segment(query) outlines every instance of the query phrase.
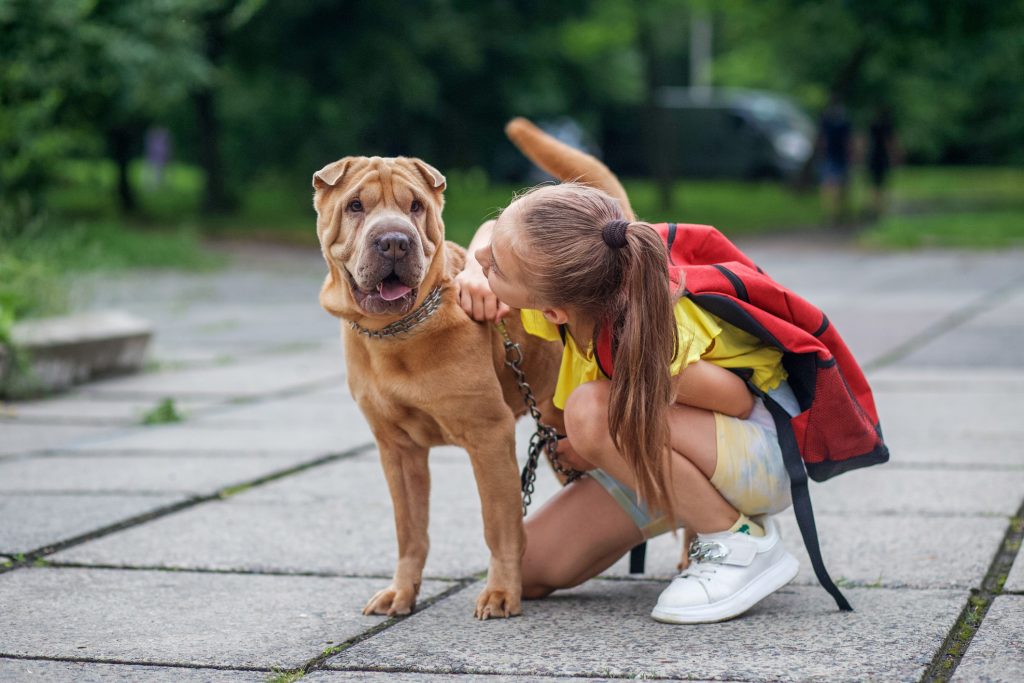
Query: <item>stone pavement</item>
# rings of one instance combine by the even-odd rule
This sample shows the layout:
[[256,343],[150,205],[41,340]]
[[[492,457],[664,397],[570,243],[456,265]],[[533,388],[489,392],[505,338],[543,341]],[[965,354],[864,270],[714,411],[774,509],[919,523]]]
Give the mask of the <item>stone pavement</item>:
[[[324,268],[318,252],[236,246],[230,268],[206,274],[142,273],[84,279],[75,286],[79,307],[119,307],[151,319],[158,329],[150,372],[83,386],[69,395],[0,407],[0,681],[57,680],[260,681],[301,669],[309,681],[488,681],[639,678],[750,681],[930,680],[949,676],[945,661],[959,662],[954,680],[1024,681],[1024,561],[1013,562],[1020,544],[1024,495],[1024,343],[1024,252],[879,254],[855,250],[835,241],[790,239],[743,244],[770,273],[826,310],[869,372],[892,455],[892,462],[811,486],[826,563],[857,610],[840,614],[811,574],[790,512],[780,516],[787,544],[804,563],[798,579],[732,623],[686,627],[655,623],[648,612],[674,570],[679,541],[665,535],[650,543],[647,574],[630,576],[625,557],[601,577],[541,601],[526,602],[520,619],[476,622],[471,611],[487,562],[476,489],[465,452],[449,447],[433,452],[432,545],[420,606],[409,618],[363,617],[359,609],[389,578],[397,555],[390,502],[370,434],[345,388],[337,322],[319,309],[316,296]],[[174,425],[140,426],[140,416],[164,397],[172,397],[187,419]],[[557,490],[557,482],[543,469],[533,510]]]

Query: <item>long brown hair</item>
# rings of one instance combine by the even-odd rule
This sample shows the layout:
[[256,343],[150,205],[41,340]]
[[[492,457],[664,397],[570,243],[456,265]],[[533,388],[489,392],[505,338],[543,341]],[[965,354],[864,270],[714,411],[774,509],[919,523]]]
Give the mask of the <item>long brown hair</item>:
[[517,230],[511,244],[536,301],[569,309],[593,327],[592,346],[596,354],[598,331],[606,325],[615,339],[608,420],[611,438],[636,477],[639,497],[661,511],[672,512],[669,473],[667,409],[674,399],[674,385],[669,367],[679,347],[673,308],[679,293],[670,291],[665,243],[647,222],[630,222],[620,249],[608,245],[601,233],[608,222],[626,220],[618,202],[603,191],[574,182],[535,188],[514,201]]

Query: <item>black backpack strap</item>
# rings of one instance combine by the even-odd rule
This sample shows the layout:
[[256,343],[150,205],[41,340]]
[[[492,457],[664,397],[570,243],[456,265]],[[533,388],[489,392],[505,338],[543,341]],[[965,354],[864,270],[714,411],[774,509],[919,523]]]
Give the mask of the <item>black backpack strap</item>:
[[832,580],[825,567],[821,554],[807,482],[807,474],[790,421],[791,417],[780,405],[768,396],[763,396],[764,403],[774,418],[784,462],[790,479],[793,508],[803,540],[816,576],[821,585],[834,599],[839,609],[843,611],[853,611],[852,607]]
[[647,542],[644,541],[630,549],[630,568],[629,570],[631,574],[641,574],[644,572],[645,564],[645,559]]

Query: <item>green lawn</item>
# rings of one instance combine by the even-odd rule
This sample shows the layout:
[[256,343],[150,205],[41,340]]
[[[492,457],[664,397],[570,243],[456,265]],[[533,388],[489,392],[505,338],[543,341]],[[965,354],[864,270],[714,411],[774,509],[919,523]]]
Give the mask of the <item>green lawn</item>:
[[958,247],[982,249],[1024,246],[1024,211],[956,212],[933,214],[899,215],[888,217],[863,232],[859,238],[862,245],[875,248],[894,249],[904,249],[924,247]]

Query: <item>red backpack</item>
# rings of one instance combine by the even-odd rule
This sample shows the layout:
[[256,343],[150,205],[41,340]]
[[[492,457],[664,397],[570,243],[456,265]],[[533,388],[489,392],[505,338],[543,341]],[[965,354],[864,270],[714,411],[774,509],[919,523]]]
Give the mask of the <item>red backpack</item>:
[[[794,512],[816,576],[843,611],[852,609],[827,573],[821,556],[806,477],[822,481],[849,470],[885,462],[889,459],[869,385],[847,346],[822,311],[770,278],[720,232],[711,226],[664,223],[653,225],[668,247],[670,280],[674,289],[685,283],[684,295],[707,311],[783,351],[783,363],[802,412],[792,418],[781,406],[751,385],[752,391],[764,398],[765,404],[775,419],[783,457],[790,478]],[[610,378],[613,371],[613,341],[607,327],[599,332],[596,357],[602,372]],[[642,571],[644,548],[638,545],[632,556],[632,571]]]

